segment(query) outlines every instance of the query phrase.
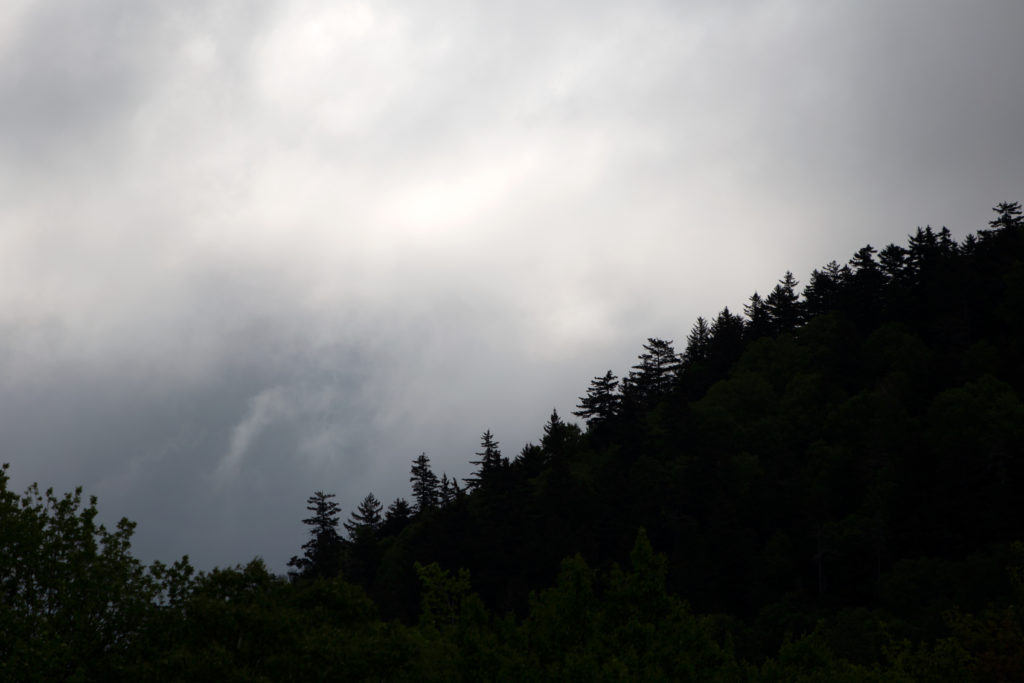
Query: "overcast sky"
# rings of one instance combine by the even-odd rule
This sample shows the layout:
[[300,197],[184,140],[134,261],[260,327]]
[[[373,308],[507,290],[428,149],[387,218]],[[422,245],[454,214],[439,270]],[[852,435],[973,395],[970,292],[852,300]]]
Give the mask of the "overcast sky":
[[788,268],[803,282],[812,269],[864,246],[903,242],[918,225],[948,226],[959,239],[985,225],[996,202],[1024,199],[1024,3],[1016,0],[553,2],[441,0],[435,2],[6,0],[0,15],[0,460],[10,461],[16,490],[32,482],[99,495],[102,518],[137,520],[135,551],[145,561],[189,555],[203,569],[263,558],[278,571],[305,540],[305,500],[316,488],[336,493],[345,517],[370,490],[386,502],[407,495],[410,460],[425,450],[439,473],[466,477],[482,431],[490,428],[509,457],[538,436],[553,407],[568,417],[593,375],[628,370],[648,335],[684,341],[695,317],[740,308],[753,290],[767,291]]

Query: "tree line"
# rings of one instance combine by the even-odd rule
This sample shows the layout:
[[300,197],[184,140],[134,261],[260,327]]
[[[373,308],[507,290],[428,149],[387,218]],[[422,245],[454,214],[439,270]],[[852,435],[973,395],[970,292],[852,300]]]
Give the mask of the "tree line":
[[1024,595],[1024,511],[1017,502],[1024,483],[1024,224],[1019,203],[1003,203],[987,228],[956,242],[947,229],[918,228],[904,246],[862,247],[843,266],[834,261],[812,272],[804,288],[789,271],[763,296],[754,292],[740,316],[728,310],[695,321],[680,353],[672,340],[648,338],[632,368],[596,375],[576,407],[581,427],[552,412],[537,441],[508,459],[490,430],[484,432],[468,478],[437,477],[425,452],[410,461],[410,497],[385,504],[370,493],[346,517],[332,493],[317,491],[308,499],[307,536],[286,577],[274,577],[261,562],[196,574],[187,562],[143,567],[129,554],[130,522],[109,531],[94,524],[95,502],[33,490],[18,498],[0,477],[2,610],[0,614],[0,677],[15,680],[181,680],[215,677],[237,680],[373,679],[460,680],[1017,680],[1024,677],[1024,621],[1017,606]]

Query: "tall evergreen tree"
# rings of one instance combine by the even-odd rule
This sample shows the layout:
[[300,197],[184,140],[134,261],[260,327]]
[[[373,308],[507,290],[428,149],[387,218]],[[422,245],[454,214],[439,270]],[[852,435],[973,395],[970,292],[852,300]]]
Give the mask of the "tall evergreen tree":
[[710,354],[716,365],[722,368],[727,368],[741,355],[743,347],[744,321],[741,317],[730,312],[728,307],[725,307],[712,322],[710,328],[711,339],[710,346]]
[[439,493],[441,506],[445,507],[457,501],[463,493],[463,489],[459,487],[458,480],[453,476],[450,480],[443,471],[440,482]]
[[848,266],[840,266],[834,259],[820,271],[816,269],[812,272],[808,283],[803,292],[805,311],[808,318],[835,310],[840,307],[843,290],[852,275]]
[[343,525],[352,541],[362,537],[374,537],[380,529],[383,520],[382,515],[383,505],[371,491],[363,500],[347,521]]
[[803,313],[796,290],[798,283],[791,271],[787,271],[765,300],[765,304],[773,333],[789,332],[795,329],[802,321]]
[[544,435],[540,441],[540,445],[548,456],[556,456],[564,454],[575,438],[580,434],[579,427],[564,423],[557,410],[551,409],[551,415],[544,427]]
[[338,504],[330,499],[335,498],[335,494],[329,494],[317,490],[307,501],[307,509],[314,515],[301,521],[310,528],[310,538],[302,547],[305,551],[302,557],[293,556],[287,564],[291,567],[295,567],[296,571],[291,573],[292,578],[324,578],[336,575],[340,567],[342,540],[337,530],[341,510]]
[[849,308],[851,313],[863,323],[876,319],[880,312],[879,299],[886,281],[886,277],[882,271],[880,265],[875,259],[876,250],[869,244],[857,251],[849,262],[852,276],[849,280]]
[[413,496],[416,502],[416,513],[420,514],[439,508],[440,498],[440,482],[436,475],[431,471],[429,459],[424,452],[413,461],[410,479],[412,486]]
[[771,319],[765,300],[755,291],[749,298],[748,303],[744,305],[744,312],[748,320],[746,326],[745,335],[748,340],[753,340],[770,334],[772,330]]
[[592,428],[609,420],[617,415],[621,406],[621,396],[615,393],[619,383],[617,377],[609,369],[605,375],[593,379],[585,397],[581,397],[578,406],[579,410],[573,412],[573,414],[584,419],[588,427]]
[[906,251],[903,247],[893,244],[888,244],[879,254],[879,263],[880,269],[885,277],[887,282],[892,283],[901,282],[905,279]]
[[406,527],[412,518],[413,514],[413,509],[404,498],[398,498],[389,505],[386,511],[380,530],[381,536],[396,536]]
[[669,393],[678,375],[680,360],[673,347],[672,341],[655,338],[649,338],[643,346],[644,352],[637,358],[640,362],[631,369],[628,383],[624,383],[624,398],[629,391],[628,399],[641,404],[653,402]]
[[469,463],[478,467],[471,477],[464,480],[467,490],[471,491],[483,485],[506,465],[507,461],[503,460],[498,443],[488,428],[481,437],[481,451],[474,454],[479,458]]
[[707,361],[710,357],[712,337],[711,328],[703,317],[699,315],[687,338],[687,345],[682,357],[682,368],[688,368],[697,363]]
[[921,284],[927,281],[934,268],[941,251],[939,244],[938,236],[929,225],[924,228],[918,227],[914,235],[908,237],[907,260],[908,270],[915,284]]
[[999,215],[988,223],[994,231],[1005,230],[1010,230],[1024,228],[1024,216],[1022,216],[1022,211],[1020,202],[1002,202],[992,209]]

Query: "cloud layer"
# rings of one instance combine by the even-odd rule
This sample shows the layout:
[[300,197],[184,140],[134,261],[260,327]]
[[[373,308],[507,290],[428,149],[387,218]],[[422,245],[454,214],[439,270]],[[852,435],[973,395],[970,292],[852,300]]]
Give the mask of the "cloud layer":
[[260,1],[187,2],[156,6],[117,0],[9,2],[0,21],[0,299],[0,444],[19,484],[34,480],[61,488],[82,484],[100,495],[103,513],[138,520],[137,549],[145,560],[190,553],[201,566],[242,562],[259,553],[279,570],[301,544],[305,497],[318,488],[337,492],[346,515],[370,489],[386,501],[407,492],[408,463],[423,450],[449,475],[466,476],[481,431],[491,428],[510,456],[537,435],[552,406],[567,414],[594,374],[627,369],[646,335],[683,339],[695,316],[738,307],[754,289],[767,289],[788,268],[804,280],[810,269],[868,244],[899,242],[919,224],[948,225],[958,237],[983,226],[993,203],[1022,198],[1024,139],[1021,134],[1024,5],[1014,2],[799,3],[794,1],[533,3]]

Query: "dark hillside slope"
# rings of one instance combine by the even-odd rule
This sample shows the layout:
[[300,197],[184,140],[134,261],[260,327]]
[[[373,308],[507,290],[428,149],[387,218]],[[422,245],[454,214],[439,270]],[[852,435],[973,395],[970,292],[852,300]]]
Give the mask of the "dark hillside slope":
[[863,248],[843,267],[834,262],[812,273],[800,297],[790,273],[764,298],[754,294],[742,318],[727,311],[696,324],[681,354],[666,340],[649,339],[637,364],[619,382],[613,373],[597,377],[579,407],[586,431],[553,415],[540,442],[485,472],[474,490],[419,516],[399,535],[381,539],[380,563],[366,584],[387,612],[411,617],[417,608],[413,560],[469,569],[474,587],[495,609],[523,611],[529,590],[552,583],[559,559],[578,552],[598,566],[624,559],[639,526],[647,529],[654,547],[669,555],[669,586],[701,612],[734,614],[776,631],[809,628],[820,615],[855,608],[876,610],[919,625],[930,601],[976,607],[1010,590],[1003,567],[1008,543],[1024,537],[1024,402],[1024,233],[1017,204],[1003,204],[990,227],[957,244],[946,230],[918,229],[906,247]]

